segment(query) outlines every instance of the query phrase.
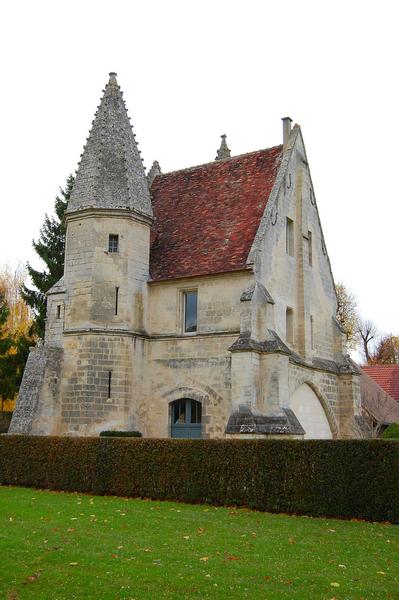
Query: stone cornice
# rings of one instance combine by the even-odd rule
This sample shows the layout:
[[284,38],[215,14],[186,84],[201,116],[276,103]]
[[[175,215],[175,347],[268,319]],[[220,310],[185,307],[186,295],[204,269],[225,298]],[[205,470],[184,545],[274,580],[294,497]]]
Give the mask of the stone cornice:
[[199,333],[195,335],[179,335],[175,334],[153,335],[151,336],[146,333],[122,329],[92,328],[77,328],[75,329],[64,329],[63,334],[68,336],[79,335],[102,335],[123,336],[140,338],[149,341],[164,341],[176,339],[183,340],[191,340],[215,337],[224,337],[235,336],[240,332],[236,330],[215,332],[209,332]]
[[64,218],[66,223],[79,220],[96,217],[99,218],[118,218],[129,219],[151,226],[153,222],[153,218],[138,212],[129,208],[104,208],[88,207],[66,213]]

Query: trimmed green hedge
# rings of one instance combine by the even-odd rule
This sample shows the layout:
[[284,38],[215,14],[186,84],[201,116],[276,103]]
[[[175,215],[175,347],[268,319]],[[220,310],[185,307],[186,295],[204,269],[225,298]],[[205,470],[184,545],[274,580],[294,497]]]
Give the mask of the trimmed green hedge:
[[138,431],[123,431],[108,430],[100,432],[100,437],[142,437],[142,434]]
[[381,438],[386,439],[399,439],[399,423],[391,423],[384,431],[381,436]]
[[0,484],[31,486],[51,489],[156,499],[244,506],[264,511],[399,522],[399,443],[395,441],[375,440],[290,440],[200,440],[40,437],[9,435],[0,437]]

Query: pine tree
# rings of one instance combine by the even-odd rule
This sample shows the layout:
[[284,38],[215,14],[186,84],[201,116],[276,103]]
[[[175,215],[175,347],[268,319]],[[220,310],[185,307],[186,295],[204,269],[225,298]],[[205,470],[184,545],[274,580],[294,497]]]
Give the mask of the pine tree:
[[41,338],[44,337],[46,309],[46,292],[64,275],[65,229],[63,219],[74,183],[74,175],[69,175],[66,182],[65,189],[60,188],[60,195],[55,198],[55,218],[45,215],[45,220],[40,232],[39,241],[33,241],[33,247],[47,267],[42,271],[35,270],[28,262],[27,269],[32,282],[36,289],[30,289],[24,285],[21,291],[22,296],[27,304],[32,308],[35,316],[32,327],[31,333]]

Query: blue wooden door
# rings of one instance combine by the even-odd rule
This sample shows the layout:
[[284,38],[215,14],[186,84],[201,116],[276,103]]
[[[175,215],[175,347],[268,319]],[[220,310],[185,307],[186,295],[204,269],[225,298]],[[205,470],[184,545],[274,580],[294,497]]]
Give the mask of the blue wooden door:
[[176,438],[201,438],[201,418],[202,416],[201,403],[191,399],[184,398],[175,401],[171,405],[171,437]]

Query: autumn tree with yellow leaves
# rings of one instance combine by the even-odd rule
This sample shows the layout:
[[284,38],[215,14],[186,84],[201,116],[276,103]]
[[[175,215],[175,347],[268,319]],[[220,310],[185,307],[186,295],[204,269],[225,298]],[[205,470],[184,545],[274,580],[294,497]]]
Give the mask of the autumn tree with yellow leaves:
[[32,319],[30,310],[20,295],[20,289],[24,282],[26,275],[22,269],[18,269],[14,272],[4,266],[0,271],[0,410],[2,411],[11,404],[17,394],[22,377],[30,346],[35,342],[29,334]]

